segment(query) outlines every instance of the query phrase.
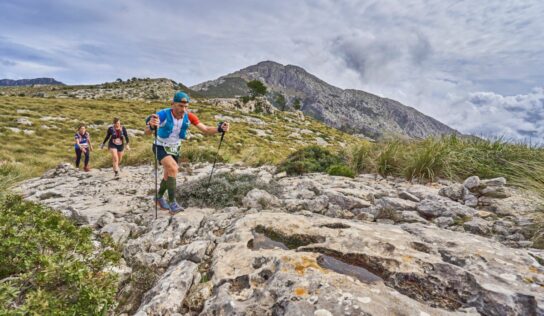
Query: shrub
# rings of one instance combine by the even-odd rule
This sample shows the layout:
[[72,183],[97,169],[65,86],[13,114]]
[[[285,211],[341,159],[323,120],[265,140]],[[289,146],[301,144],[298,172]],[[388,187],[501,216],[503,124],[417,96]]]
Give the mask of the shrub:
[[297,151],[291,154],[282,162],[278,168],[279,172],[284,171],[291,175],[299,175],[310,172],[325,172],[333,165],[342,163],[341,158],[333,154],[324,148],[317,146],[308,146]]
[[247,86],[250,90],[250,94],[253,99],[257,98],[256,97],[265,95],[267,93],[267,89],[266,87],[261,81],[257,80],[253,80],[248,82],[247,81]]
[[243,104],[245,104],[251,100],[252,98],[249,96],[244,96],[240,97],[240,99]]
[[341,176],[353,178],[355,177],[355,173],[354,172],[351,168],[346,165],[342,164],[336,164],[331,166],[330,166],[326,172],[330,175],[337,176]]
[[118,262],[120,255],[112,246],[111,239],[103,238],[100,248],[96,249],[91,240],[91,228],[78,228],[60,213],[40,205],[24,201],[19,196],[8,196],[0,206],[0,279],[4,279],[0,284],[0,314],[63,315],[95,315],[107,312],[114,304],[117,282],[116,274],[104,272],[105,268]]
[[222,173],[214,175],[209,185],[208,184],[209,177],[205,177],[178,187],[178,200],[182,201],[184,205],[199,207],[209,207],[218,208],[242,205],[242,200],[250,190],[257,188],[273,194],[278,194],[278,186],[273,183],[267,184],[257,181],[257,176],[252,174],[240,174]]

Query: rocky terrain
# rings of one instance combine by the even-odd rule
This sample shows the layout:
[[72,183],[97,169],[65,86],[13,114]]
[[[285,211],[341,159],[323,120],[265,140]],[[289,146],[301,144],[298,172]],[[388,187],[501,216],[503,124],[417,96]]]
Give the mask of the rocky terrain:
[[265,61],[219,78],[190,87],[207,97],[222,97],[226,98],[245,95],[249,92],[245,82],[252,80],[259,80],[266,84],[270,92],[269,97],[273,101],[277,95],[283,95],[287,102],[288,107],[292,109],[296,98],[300,101],[304,113],[324,122],[328,125],[355,134],[363,134],[374,139],[393,135],[402,135],[414,138],[423,138],[428,136],[458,133],[458,132],[434,119],[412,108],[390,99],[380,97],[363,91],[350,89],[344,90],[333,86],[308,73],[302,68],[291,65],[286,66],[270,61]]
[[[472,176],[462,184],[443,182],[424,185],[367,174],[353,179],[316,174],[294,177],[276,173],[273,167],[248,168],[236,165],[220,165],[213,179],[255,179],[255,187],[241,198],[221,207],[197,207],[198,195],[187,200],[191,205],[184,212],[173,217],[162,211],[154,219],[154,174],[151,166],[125,167],[120,180],[114,180],[110,169],[84,173],[64,164],[38,178],[25,181],[17,188],[26,198],[51,206],[82,224],[92,226],[96,234],[109,233],[119,245],[124,259],[121,266],[111,268],[121,274],[117,313],[126,315],[455,315],[544,315],[544,251],[536,248],[542,241],[536,226],[543,201],[537,196],[509,187],[503,178],[483,180]],[[178,178],[179,195],[202,189],[202,179],[207,180],[211,167],[208,163],[184,167]],[[214,201],[225,191],[203,190],[202,203]]]

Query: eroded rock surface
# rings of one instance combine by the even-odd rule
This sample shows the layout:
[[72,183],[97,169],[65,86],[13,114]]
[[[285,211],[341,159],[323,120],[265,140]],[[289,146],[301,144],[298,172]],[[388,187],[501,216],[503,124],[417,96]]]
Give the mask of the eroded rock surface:
[[[228,165],[217,166],[215,176],[225,173],[258,175],[259,183],[275,185],[274,193],[258,189],[250,190],[237,206],[216,209],[191,207],[172,218],[161,210],[155,220],[153,170],[151,166],[127,167],[122,170],[120,179],[115,181],[109,169],[81,173],[68,165],[62,165],[39,178],[26,181],[19,188],[26,198],[51,206],[81,224],[93,227],[96,233],[110,233],[123,251],[122,266],[111,269],[121,273],[118,314],[143,315],[493,315],[544,315],[544,251],[533,247],[544,243],[544,234],[536,225],[542,201],[536,196],[507,186],[505,179],[482,180],[472,176],[461,184],[413,184],[400,179],[361,174],[354,179],[314,174],[297,177],[276,176],[272,167],[250,168]],[[178,185],[193,186],[209,175],[211,166],[203,163],[179,174]]]

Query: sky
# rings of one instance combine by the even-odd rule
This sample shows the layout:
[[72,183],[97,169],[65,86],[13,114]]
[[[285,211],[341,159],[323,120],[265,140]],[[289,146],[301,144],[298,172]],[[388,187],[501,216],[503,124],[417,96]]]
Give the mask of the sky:
[[502,137],[515,141],[544,142],[544,0],[491,0],[487,1],[439,0],[432,1],[420,0],[282,0],[268,1],[246,0],[212,1],[198,0],[107,0],[70,1],[66,0],[0,0],[0,78],[14,79],[52,77],[67,84],[90,84],[135,77],[168,78],[189,86],[227,74],[265,60],[300,66],[330,84],[345,89],[358,89],[402,102],[464,133],[488,137]]

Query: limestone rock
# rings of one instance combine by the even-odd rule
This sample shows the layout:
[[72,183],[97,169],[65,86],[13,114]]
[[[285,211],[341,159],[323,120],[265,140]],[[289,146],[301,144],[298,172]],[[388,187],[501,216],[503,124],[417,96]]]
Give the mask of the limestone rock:
[[178,264],[170,268],[161,278],[153,288],[146,293],[143,298],[142,303],[135,315],[137,316],[166,315],[171,315],[180,311],[183,302],[197,274],[197,264],[189,261],[183,261]]
[[114,242],[120,244],[124,244],[130,236],[131,230],[128,224],[124,223],[111,223],[106,225],[99,231],[102,233],[108,233],[112,238]]
[[506,185],[506,179],[503,177],[499,177],[497,178],[496,178],[484,180],[481,181],[483,185],[487,187],[492,186],[501,187]]
[[464,223],[463,226],[464,229],[469,232],[480,235],[485,236],[489,235],[491,232],[491,225],[492,224],[487,221],[477,217],[476,217],[471,220]]
[[105,213],[99,217],[96,223],[97,227],[100,228],[105,226],[115,221],[115,217],[112,213],[108,212]]
[[402,199],[403,199],[415,202],[420,202],[420,198],[406,191],[402,191],[399,193],[399,197]]
[[249,191],[242,201],[243,205],[248,208],[263,209],[280,205],[280,202],[278,198],[263,190],[257,189],[253,189]]
[[464,187],[466,187],[469,191],[474,192],[478,190],[485,185],[482,185],[479,177],[477,176],[472,176],[468,178],[463,182]]
[[446,197],[458,202],[463,201],[464,193],[464,187],[462,184],[456,183],[451,185],[450,185],[439,190],[439,194],[442,196]]

